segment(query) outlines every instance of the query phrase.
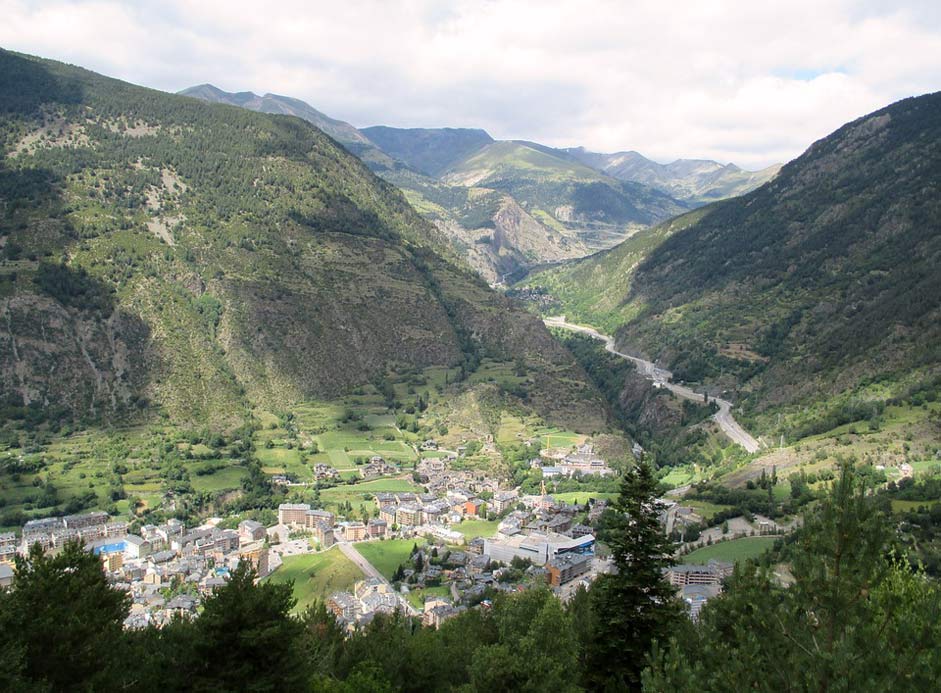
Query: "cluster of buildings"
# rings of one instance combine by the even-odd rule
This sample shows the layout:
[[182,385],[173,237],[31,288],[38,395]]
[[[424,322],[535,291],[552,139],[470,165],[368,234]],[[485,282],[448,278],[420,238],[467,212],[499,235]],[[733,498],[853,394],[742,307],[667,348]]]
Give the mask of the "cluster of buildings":
[[0,587],[10,586],[15,578],[11,564],[16,553],[27,553],[32,545],[38,543],[47,551],[58,552],[67,540],[76,539],[101,558],[103,569],[113,585],[127,592],[133,601],[126,627],[144,627],[151,624],[162,625],[178,614],[195,614],[201,599],[223,584],[240,562],[248,562],[261,577],[268,573],[268,550],[265,527],[261,523],[249,520],[241,522],[236,530],[219,528],[217,519],[197,528],[187,528],[183,522],[172,519],[161,525],[144,525],[139,534],[129,533],[127,523],[115,520],[103,512],[31,520],[24,525],[20,540],[12,533],[0,534]]
[[337,522],[334,514],[326,510],[316,509],[305,503],[279,504],[278,513],[279,524],[291,529],[308,531],[323,548],[328,548],[338,541],[350,542],[386,538],[388,531],[388,523],[380,518],[372,518],[366,523],[358,521],[343,521]]
[[479,470],[458,470],[452,469],[449,463],[457,459],[454,455],[441,458],[424,458],[417,464],[416,471],[418,479],[432,494],[443,495],[449,491],[461,489],[477,495],[485,493],[496,495],[501,490],[501,482]]
[[355,583],[353,592],[336,592],[329,597],[326,603],[327,607],[334,615],[339,623],[350,629],[367,624],[379,613],[391,614],[400,609],[404,609],[404,605],[399,595],[395,593],[389,584],[377,578],[368,578]]
[[401,529],[425,526],[447,526],[461,522],[465,517],[473,518],[485,517],[489,505],[468,489],[456,488],[439,495],[432,493],[415,494],[410,492],[394,493],[379,493],[375,495],[378,517]]
[[120,537],[127,533],[127,522],[113,520],[106,512],[96,512],[58,517],[52,517],[30,520],[22,527],[22,540],[19,548],[25,554],[32,545],[38,543],[46,550],[61,548],[67,541],[77,539],[88,545],[99,540]]
[[360,473],[363,478],[370,478],[389,475],[398,473],[398,467],[388,462],[380,456],[372,456],[365,465],[360,468]]
[[723,581],[733,573],[734,564],[712,560],[704,565],[678,564],[666,569],[665,577],[673,586],[677,587],[678,595],[685,603],[692,619],[697,620],[700,612],[708,600],[717,596],[722,592]]
[[570,477],[583,475],[600,476],[611,476],[615,474],[615,470],[608,466],[605,460],[593,452],[593,447],[589,444],[580,445],[574,452],[568,452],[564,450],[546,450],[540,453],[540,458],[534,459],[531,463],[532,468],[540,468],[544,478],[561,476]]

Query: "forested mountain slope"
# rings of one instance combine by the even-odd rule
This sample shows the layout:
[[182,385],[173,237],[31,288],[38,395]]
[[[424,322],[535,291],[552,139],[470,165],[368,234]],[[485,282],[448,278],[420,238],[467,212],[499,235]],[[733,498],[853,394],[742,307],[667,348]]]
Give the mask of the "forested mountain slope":
[[526,396],[535,409],[589,430],[605,425],[597,394],[572,359],[536,320],[496,294],[455,259],[440,232],[416,214],[400,194],[319,130],[297,118],[266,115],[141,88],[58,63],[2,51],[0,57],[0,395],[8,406],[87,420],[114,420],[136,410],[178,422],[227,428],[241,424],[252,407],[337,395],[401,365],[425,366],[462,363],[470,371],[483,355],[514,360],[529,374]]
[[781,404],[803,402],[866,386],[887,395],[935,385],[941,362],[941,278],[937,270],[941,257],[941,93],[907,99],[848,124],[811,146],[806,153],[783,168],[774,180],[748,195],[711,205],[647,233],[647,246],[639,252],[635,238],[603,255],[531,279],[531,284],[547,286],[571,316],[617,330],[618,343],[626,348],[640,350],[670,365],[678,378],[715,381],[742,387],[746,405],[755,411]]

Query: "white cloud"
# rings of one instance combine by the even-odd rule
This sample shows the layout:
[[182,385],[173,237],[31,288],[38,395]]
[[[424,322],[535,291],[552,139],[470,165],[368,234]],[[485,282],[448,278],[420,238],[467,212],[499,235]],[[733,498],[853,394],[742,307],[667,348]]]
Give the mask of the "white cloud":
[[654,158],[705,157],[757,167],[794,157],[814,140],[852,119],[902,97],[941,88],[941,13],[934,2],[786,0],[685,2],[593,0],[547,2],[534,0],[433,2],[429,0],[261,3],[230,0],[140,2],[0,0],[0,42],[4,47],[64,60],[130,81],[171,91],[207,81],[226,89],[282,93],[304,99],[329,114],[362,125],[486,127],[495,137],[531,139],[554,145],[584,145],[602,151],[634,149]]

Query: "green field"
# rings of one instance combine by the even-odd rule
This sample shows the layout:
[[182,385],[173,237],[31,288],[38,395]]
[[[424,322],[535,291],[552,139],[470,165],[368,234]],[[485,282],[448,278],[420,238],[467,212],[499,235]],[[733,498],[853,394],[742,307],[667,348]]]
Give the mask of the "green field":
[[577,491],[573,492],[555,493],[551,495],[555,500],[572,505],[583,505],[587,503],[589,499],[614,500],[618,495],[617,493],[607,492],[585,491]]
[[426,542],[422,539],[398,539],[355,543],[354,548],[381,573],[390,580],[398,567],[407,560],[411,553],[413,546],[417,545],[422,546]]
[[459,524],[450,526],[453,530],[459,532],[464,535],[466,539],[471,539],[477,537],[490,538],[497,532],[498,521],[474,520],[465,520]]
[[924,507],[929,509],[934,505],[941,503],[938,499],[930,501],[920,500],[891,500],[891,506],[893,513],[901,513],[910,512],[916,510],[920,507]]
[[704,564],[711,560],[737,563],[759,556],[773,545],[777,537],[769,536],[765,537],[747,537],[721,542],[698,549],[684,556],[678,557],[678,562],[690,564]]
[[424,588],[410,591],[406,596],[409,603],[414,607],[420,611],[424,608],[425,599],[432,597],[443,597],[450,598],[450,591],[449,587],[445,585]]
[[693,500],[689,501],[683,500],[682,505],[691,507],[705,520],[711,520],[719,511],[727,510],[732,506],[714,504],[704,501],[699,501]]
[[690,483],[695,479],[695,475],[681,468],[674,468],[664,477],[660,480],[661,482],[675,487],[684,485]]
[[302,613],[316,598],[324,598],[335,592],[349,590],[357,580],[362,579],[363,575],[357,566],[345,556],[337,547],[321,553],[286,557],[281,567],[266,579],[272,583],[281,584],[294,581],[293,593],[297,603],[294,609],[295,613]]
[[248,471],[242,466],[233,465],[225,467],[207,475],[199,475],[193,474],[191,482],[194,490],[198,492],[214,492],[218,491],[239,489],[242,481]]

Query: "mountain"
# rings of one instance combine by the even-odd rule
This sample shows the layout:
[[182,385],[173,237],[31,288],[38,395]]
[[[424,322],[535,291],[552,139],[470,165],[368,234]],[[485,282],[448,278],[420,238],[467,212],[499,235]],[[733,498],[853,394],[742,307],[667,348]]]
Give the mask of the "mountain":
[[491,284],[511,281],[515,275],[526,272],[531,267],[585,256],[591,252],[590,248],[572,233],[560,225],[538,220],[524,208],[509,194],[491,189],[450,185],[405,168],[395,168],[379,172],[383,178],[401,189],[412,206],[441,230],[458,254]]
[[595,153],[579,147],[562,150],[578,161],[620,180],[642,183],[686,202],[700,204],[745,194],[772,179],[780,169],[781,165],[773,165],[761,170],[753,172],[744,170],[732,164],[725,165],[709,160],[680,159],[668,164],[659,164],[634,151],[607,154]]
[[375,171],[395,168],[398,164],[371,143],[372,142],[353,126],[346,122],[329,117],[303,101],[291,97],[268,94],[260,97],[252,92],[242,92],[234,93],[226,92],[210,84],[202,84],[179,91],[180,95],[192,97],[211,103],[227,104],[258,112],[270,114],[293,115],[309,122],[340,143],[348,150],[364,161]]
[[528,143],[512,141],[501,141],[492,143],[444,172],[441,179],[447,183],[488,188],[511,194],[527,211],[548,223],[566,228],[592,248],[610,247],[613,239],[622,239],[630,229],[648,225],[685,211],[686,207],[667,195],[640,184],[615,180],[584,165]]
[[232,105],[263,113],[273,114],[292,115],[303,119],[313,124],[327,134],[343,144],[354,143],[368,143],[367,138],[354,127],[348,123],[329,117],[301,100],[269,93],[262,96],[249,92],[228,93],[210,84],[203,84],[182,90],[179,94],[194,97],[212,103],[220,103]]
[[747,195],[709,205],[635,236],[612,251],[530,278],[529,285],[544,287],[559,302],[554,309],[616,331],[621,347],[640,351],[671,366],[678,378],[740,388],[744,409],[754,415],[797,404],[808,430],[821,421],[853,416],[865,418],[892,398],[924,390],[929,398],[938,396],[941,383],[941,277],[937,272],[941,246],[941,99],[941,93],[903,100],[848,124],[811,146],[801,157],[784,166],[774,179]]
[[483,129],[442,128],[438,129],[404,129],[381,126],[363,128],[362,134],[390,156],[406,164],[415,171],[431,177],[437,177],[451,166],[461,161],[494,141]]
[[228,430],[243,424],[257,406],[283,409],[293,403],[345,394],[394,370],[461,365],[466,376],[484,359],[515,362],[522,382],[516,394],[527,407],[586,431],[604,428],[604,411],[598,396],[568,352],[556,343],[538,320],[492,290],[457,259],[441,232],[414,212],[402,195],[309,122],[145,89],[63,64],[0,51],[0,241],[3,259],[0,273],[0,396],[8,411],[89,423],[160,417],[175,425]]

